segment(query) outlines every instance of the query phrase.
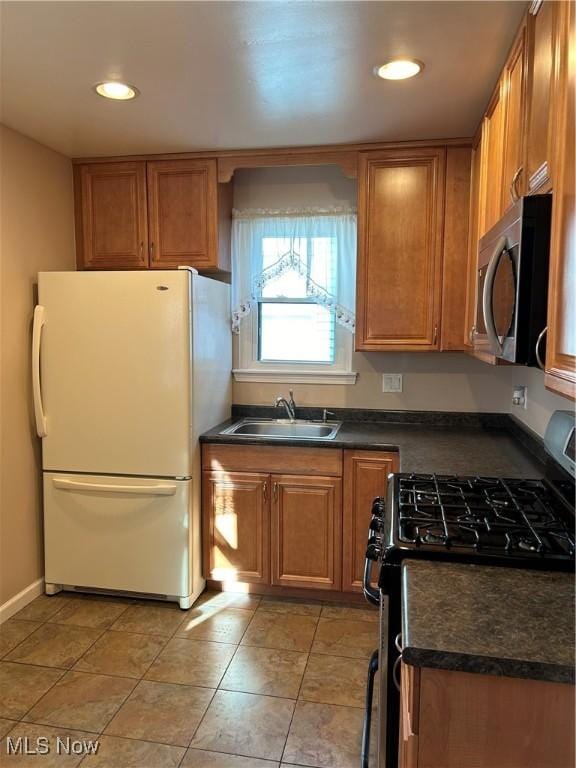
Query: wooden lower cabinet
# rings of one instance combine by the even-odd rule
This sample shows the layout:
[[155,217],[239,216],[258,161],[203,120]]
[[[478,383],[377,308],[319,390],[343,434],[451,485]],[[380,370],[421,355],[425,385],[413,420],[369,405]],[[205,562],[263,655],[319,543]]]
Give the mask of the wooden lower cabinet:
[[367,539],[373,501],[378,496],[385,496],[388,483],[388,474],[399,470],[399,454],[360,450],[345,450],[344,455],[343,536],[343,559],[342,590],[347,591],[362,591],[362,585]]
[[282,591],[288,588],[356,592],[361,590],[362,572],[373,498],[386,493],[388,473],[399,470],[399,453],[332,449],[210,444],[202,447],[203,544],[204,574],[209,580],[267,585]]
[[220,580],[259,583],[269,583],[269,513],[268,509],[269,479],[268,474],[237,472],[203,472],[204,544],[204,569],[207,577]]
[[574,764],[574,686],[569,684],[415,667],[402,663],[399,768],[572,768]]
[[318,589],[341,590],[341,559],[342,525],[341,479],[332,477],[311,477],[303,475],[275,475],[271,477],[273,493],[271,529],[272,535],[272,585],[309,587]]

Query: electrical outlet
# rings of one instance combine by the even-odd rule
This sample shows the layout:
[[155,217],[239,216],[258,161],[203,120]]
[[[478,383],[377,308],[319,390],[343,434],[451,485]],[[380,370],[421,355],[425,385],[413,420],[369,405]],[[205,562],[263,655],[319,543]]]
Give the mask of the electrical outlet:
[[393,393],[399,393],[403,391],[403,378],[402,374],[383,374],[382,387],[382,392]]
[[516,386],[513,388],[512,401],[513,405],[527,409],[527,386]]

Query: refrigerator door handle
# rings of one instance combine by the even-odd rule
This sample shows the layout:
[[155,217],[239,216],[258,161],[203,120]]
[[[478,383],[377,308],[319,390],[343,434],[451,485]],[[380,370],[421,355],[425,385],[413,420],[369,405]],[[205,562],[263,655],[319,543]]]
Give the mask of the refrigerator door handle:
[[172,496],[176,494],[177,488],[176,484],[163,484],[151,486],[141,485],[130,485],[108,484],[93,483],[82,481],[75,481],[66,479],[54,478],[53,483],[54,487],[66,491],[85,491],[99,493],[133,494],[153,496]]
[[37,305],[34,310],[33,323],[32,346],[32,383],[34,410],[35,415],[36,429],[38,436],[42,438],[47,435],[47,422],[43,406],[40,375],[40,357],[42,333],[42,329],[45,323],[45,307],[41,305]]

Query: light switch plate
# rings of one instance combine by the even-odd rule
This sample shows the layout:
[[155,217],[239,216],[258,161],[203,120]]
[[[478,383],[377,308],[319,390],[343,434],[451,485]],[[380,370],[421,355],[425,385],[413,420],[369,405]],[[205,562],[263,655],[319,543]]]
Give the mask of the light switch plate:
[[393,393],[398,393],[402,392],[403,388],[403,378],[402,374],[383,374],[382,387],[382,392]]

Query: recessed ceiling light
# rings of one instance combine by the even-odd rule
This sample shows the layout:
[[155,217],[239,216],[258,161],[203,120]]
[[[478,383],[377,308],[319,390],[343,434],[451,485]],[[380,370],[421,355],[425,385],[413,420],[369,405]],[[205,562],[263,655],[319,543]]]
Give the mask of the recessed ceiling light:
[[117,100],[130,100],[136,98],[139,94],[138,89],[134,86],[116,81],[97,83],[94,87],[97,94],[105,98]]
[[375,68],[375,74],[384,79],[393,80],[400,80],[409,78],[418,74],[424,67],[423,63],[415,59],[398,58],[390,61],[379,67]]

